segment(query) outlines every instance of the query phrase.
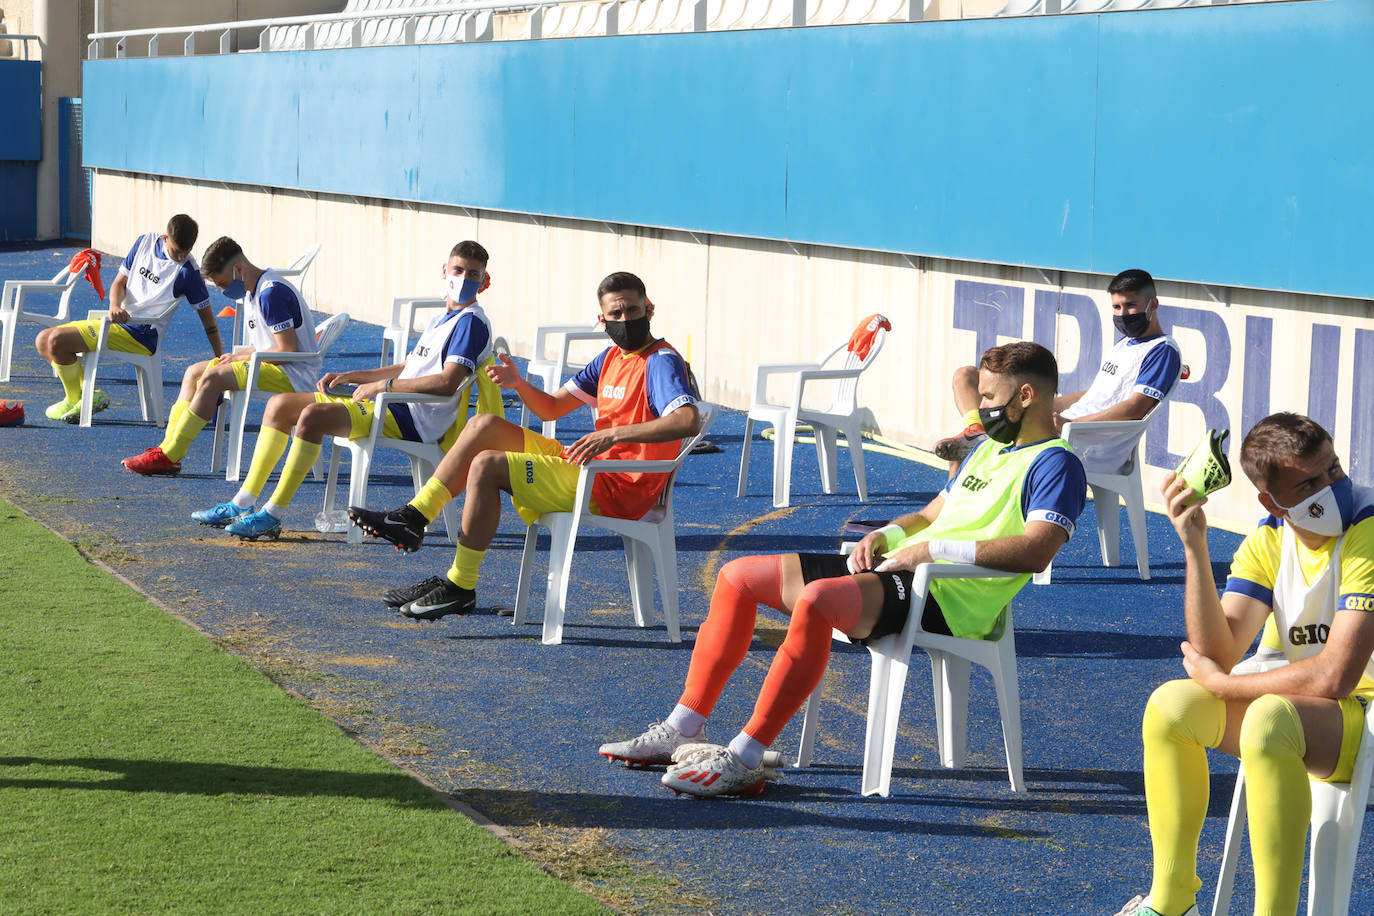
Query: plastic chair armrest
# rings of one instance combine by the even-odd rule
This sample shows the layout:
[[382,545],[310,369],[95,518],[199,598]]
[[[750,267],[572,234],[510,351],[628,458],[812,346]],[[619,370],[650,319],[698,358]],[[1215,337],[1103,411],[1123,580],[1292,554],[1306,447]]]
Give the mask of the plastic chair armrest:
[[812,361],[810,362],[759,364],[756,368],[756,376],[760,376],[798,372],[806,370],[817,370],[822,364]]
[[284,362],[305,362],[319,358],[320,354],[312,352],[259,350],[252,355],[251,360],[258,361],[260,356],[263,361],[275,363]]
[[640,472],[644,473],[665,472],[670,472],[678,466],[678,462],[674,460],[591,460],[582,466],[583,470],[591,474],[610,472]]
[[1128,431],[1142,428],[1149,423],[1148,418],[1133,420],[1107,421],[1067,421],[1062,428],[1062,433],[1066,436],[1071,430],[1075,430],[1081,434],[1090,434],[1096,432],[1113,432]]
[[819,380],[830,380],[848,378],[858,378],[862,372],[861,368],[856,367],[851,369],[819,370],[804,370],[799,373],[802,381]]

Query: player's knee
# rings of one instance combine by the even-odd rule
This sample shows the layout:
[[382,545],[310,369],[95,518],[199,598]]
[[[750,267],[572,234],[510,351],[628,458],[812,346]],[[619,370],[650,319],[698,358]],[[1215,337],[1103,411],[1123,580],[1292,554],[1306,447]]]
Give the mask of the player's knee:
[[1250,754],[1282,754],[1290,756],[1303,757],[1306,751],[1304,735],[1300,716],[1295,705],[1285,697],[1269,694],[1257,698],[1248,707],[1240,729],[1239,742],[1242,758]]
[[492,414],[478,414],[468,419],[464,428],[463,435],[470,438],[480,438],[490,434],[495,430],[509,425],[505,419]]
[[506,453],[498,450],[488,450],[480,453],[474,458],[469,472],[469,487],[476,487],[484,489],[502,485],[508,478],[508,469]]
[[1153,741],[1175,741],[1182,737],[1206,746],[1215,746],[1220,742],[1225,723],[1225,707],[1222,701],[1190,679],[1168,681],[1153,692],[1147,704],[1142,727],[1143,738],[1147,744]]

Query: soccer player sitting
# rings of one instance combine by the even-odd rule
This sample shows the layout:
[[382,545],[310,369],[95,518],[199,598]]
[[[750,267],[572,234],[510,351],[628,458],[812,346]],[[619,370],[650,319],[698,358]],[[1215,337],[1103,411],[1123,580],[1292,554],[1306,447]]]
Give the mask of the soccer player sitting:
[[[833,628],[860,644],[903,630],[909,613],[919,613],[925,631],[978,639],[992,631],[999,613],[1035,571],[1043,569],[1069,538],[1085,498],[1085,476],[1080,462],[1054,430],[1051,415],[1058,370],[1053,354],[1037,343],[1017,342],[989,349],[981,358],[979,374],[980,415],[990,438],[971,453],[940,494],[920,511],[902,516],[864,538],[848,558],[831,553],[741,557],[720,569],[707,618],[698,632],[683,693],[668,718],[632,740],[601,745],[602,756],[638,765],[673,763],[661,780],[675,791],[701,796],[758,794],[763,788],[765,752],[820,682],[829,659]],[[759,603],[790,615],[787,633],[769,669],[750,720],[727,747],[703,744],[705,723],[729,679],[750,647]],[[924,607],[911,609],[909,596],[916,566],[935,561],[974,563],[1012,573],[1006,578],[933,581]],[[698,745],[676,759],[673,753],[688,743]]]
[[[280,393],[269,399],[250,466],[241,488],[231,501],[192,514],[193,519],[247,539],[279,536],[284,512],[320,453],[324,437],[332,435],[358,438],[369,434],[375,415],[374,397],[385,391],[451,396],[491,355],[493,338],[489,321],[475,298],[486,277],[488,252],[476,241],[463,241],[453,248],[444,269],[447,310],[431,320],[404,362],[381,368],[326,374],[312,393]],[[393,438],[439,443],[446,449],[459,435],[461,408],[443,404],[389,404],[383,433]],[[252,511],[270,473],[284,452],[287,456],[276,489],[262,509]],[[357,386],[349,396],[329,393],[349,384]]]
[[[147,356],[157,350],[179,300],[186,299],[198,310],[207,338],[217,358],[224,352],[206,288],[191,251],[198,237],[198,225],[189,215],[177,214],[171,218],[163,235],[150,232],[139,237],[128,252],[109,291],[111,324],[108,340],[110,349]],[[78,356],[95,348],[100,322],[86,319],[41,330],[36,339],[36,350],[53,368],[64,388],[64,399],[46,408],[47,418],[75,424],[79,421],[84,371]],[[108,394],[97,388],[92,393],[92,411],[99,412],[110,406]]]
[[[495,416],[479,416],[469,423],[421,492],[405,507],[386,513],[352,507],[349,516],[364,530],[410,552],[420,547],[425,527],[458,492],[466,490],[461,537],[453,565],[445,575],[387,593],[385,600],[408,617],[433,620],[474,610],[479,566],[497,529],[501,511],[500,494],[507,491],[523,520],[531,522],[546,512],[571,511],[581,464],[600,455],[607,459],[670,459],[676,456],[681,440],[698,432],[700,420],[683,359],[667,342],[653,337],[649,329],[655,306],[647,299],[644,283],[634,274],[619,271],[604,278],[597,289],[601,323],[614,344],[601,353],[561,389],[549,394],[530,385],[506,356],[486,372],[503,387],[512,388],[541,420],[559,419],[585,403],[598,411],[594,430],[566,448],[555,441]],[[595,515],[640,519],[657,501],[668,474],[631,472],[596,474],[590,507]]]
[[[240,391],[247,383],[248,361],[254,352],[318,352],[313,318],[296,288],[273,271],[256,267],[244,256],[241,246],[230,237],[221,237],[211,244],[204,254],[201,270],[229,299],[243,299],[249,347],[234,353],[218,355],[214,360],[195,363],[185,371],[178,399],[171,408],[163,442],[121,462],[129,470],[145,476],[177,474],[187,449],[214,413],[223,391]],[[323,370],[319,357],[309,361],[262,365],[257,386],[267,392],[309,391]]]
[[[1190,678],[1168,682],[1154,691],[1143,712],[1145,789],[1154,863],[1150,895],[1132,899],[1120,914],[1195,915],[1197,848],[1208,806],[1209,779],[1206,748],[1217,748],[1240,759],[1244,765],[1255,882],[1255,913],[1296,913],[1311,806],[1309,777],[1331,782],[1349,781],[1362,729],[1365,705],[1374,690],[1374,489],[1354,485],[1343,471],[1330,435],[1310,418],[1281,412],[1261,420],[1243,439],[1240,461],[1268,514],[1236,551],[1224,592],[1218,597],[1208,550],[1204,504],[1182,478],[1167,476],[1163,488],[1167,510],[1184,547],[1186,566],[1184,667]],[[1262,673],[1229,675],[1272,612],[1288,664]]]
[[[1113,325],[1123,336],[1106,355],[1089,389],[1056,397],[1054,405],[1054,427],[1057,432],[1068,421],[1142,420],[1169,392],[1179,376],[1182,360],[1176,342],[1164,333],[1158,317],[1159,304],[1152,276],[1144,270],[1132,269],[1117,274],[1108,286],[1113,308]],[[954,373],[952,385],[956,408],[963,412],[966,428],[958,435],[938,441],[933,450],[938,457],[957,463],[987,437],[977,417],[977,370],[965,366]],[[1088,451],[1078,450],[1085,466],[1113,472],[1129,458],[1132,436],[1128,431],[1095,441]]]

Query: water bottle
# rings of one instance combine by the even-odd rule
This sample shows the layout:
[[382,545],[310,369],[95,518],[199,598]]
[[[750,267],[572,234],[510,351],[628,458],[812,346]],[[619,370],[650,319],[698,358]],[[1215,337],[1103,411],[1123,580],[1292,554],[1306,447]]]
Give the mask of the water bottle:
[[350,523],[347,511],[343,509],[324,509],[315,516],[314,523],[316,530],[322,533],[342,533],[348,530]]

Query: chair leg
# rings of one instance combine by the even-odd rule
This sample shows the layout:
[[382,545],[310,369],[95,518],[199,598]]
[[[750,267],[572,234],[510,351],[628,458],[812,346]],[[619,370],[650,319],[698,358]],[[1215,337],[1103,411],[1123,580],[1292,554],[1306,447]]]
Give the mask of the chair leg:
[[0,314],[0,383],[10,381],[11,368],[14,340],[18,316],[14,314]]
[[1000,712],[1010,785],[1013,792],[1020,793],[1025,791],[1023,770],[1022,733],[1019,700],[1019,692],[1014,645],[1006,640],[998,646],[997,663],[989,671],[993,678]]
[[[652,550],[662,604],[665,627],[669,641],[675,643],[681,642],[679,618],[679,591],[674,528],[665,524],[659,531],[659,542],[656,549],[646,546],[646,550]],[[652,599],[652,589],[649,593]]]
[[100,352],[98,348],[85,354],[83,370],[83,387],[79,425],[87,428],[91,426],[93,409],[93,393],[95,389],[95,382],[99,361]]
[[793,766],[797,768],[804,768],[809,766],[812,760],[815,736],[819,722],[819,709],[823,687],[822,683],[818,684],[817,688],[810,694],[803,708],[803,720],[801,737],[798,752]]
[[867,715],[863,770],[861,781],[862,795],[887,795],[889,787],[883,780],[883,761],[884,749],[887,743],[886,730],[889,717],[887,712],[892,661],[891,656],[870,646],[871,664],[869,701]]
[[[939,749],[942,765],[948,768],[962,768],[966,762],[969,680],[971,665],[969,660],[938,650],[930,652],[935,681],[937,728],[939,736]],[[943,719],[943,728],[938,726]]]
[[790,506],[790,485],[792,465],[792,453],[795,434],[795,420],[790,416],[775,427],[773,482],[773,504],[776,509]]
[[751,418],[746,417],[742,443],[742,447],[737,489],[737,498],[742,498],[746,496],[746,488],[753,430],[755,421]]
[[217,406],[213,417],[214,429],[210,467],[210,473],[216,473],[224,468],[225,451],[225,443],[231,415],[231,394],[226,392]]
[[1146,526],[1146,516],[1140,479],[1137,475],[1128,485],[1128,489],[1123,493],[1129,523],[1131,527],[1137,562],[1137,566],[1140,578],[1147,581],[1151,578],[1149,566],[1148,545],[1148,534]]
[[[1309,851],[1308,912],[1311,916],[1343,916],[1345,909],[1337,910],[1336,905],[1339,890],[1336,886],[1337,868],[1345,845],[1352,840],[1358,843],[1358,832],[1351,823],[1348,830],[1345,821],[1353,821],[1353,817],[1343,817],[1349,807],[1349,787],[1318,782],[1314,780],[1310,782],[1312,795],[1312,810]],[[1359,814],[1362,821],[1363,809]]]
[[861,502],[868,502],[868,496],[862,439],[862,429],[856,421],[852,427],[845,430],[846,437],[851,458],[858,496]]
[[[370,474],[371,454],[367,449],[350,444],[349,448],[351,460],[349,487],[349,505],[366,506],[366,501]],[[355,525],[350,524],[349,536],[350,542],[357,543],[361,542],[362,530]],[[358,541],[351,541],[356,536]]]
[[229,419],[229,438],[226,459],[226,480],[232,482],[241,480],[241,460],[244,434],[246,426],[248,396],[242,393],[233,398]]
[[654,619],[653,598],[652,559],[646,555],[648,551],[648,546],[628,536],[622,535],[634,617],[637,626],[642,628],[651,625]]
[[836,492],[838,485],[837,460],[837,434],[834,428],[812,424],[823,493],[832,494]]
[[1119,564],[1120,497],[1118,493],[1093,485],[1092,490],[1097,519],[1100,548],[1104,567],[1114,567]]
[[518,579],[513,625],[522,625],[527,622],[530,597],[532,572],[539,528],[536,523],[528,526]]
[[1240,845],[1244,836],[1247,816],[1246,790],[1243,767],[1237,771],[1236,783],[1226,832],[1219,875],[1212,910],[1212,916],[1228,916],[1235,873],[1239,856]]
[[571,563],[577,533],[572,527],[570,514],[558,513],[552,525],[552,541],[546,590],[542,642],[547,645],[561,644]]
[[[325,479],[325,488],[321,511],[326,517],[337,508],[338,474],[340,462],[341,447],[332,436],[327,439],[330,444],[328,468]],[[361,543],[361,529],[357,529],[356,525],[349,524],[346,536],[347,543]],[[354,529],[358,530],[358,537],[355,541],[353,533]],[[325,451],[322,447],[322,456]]]

